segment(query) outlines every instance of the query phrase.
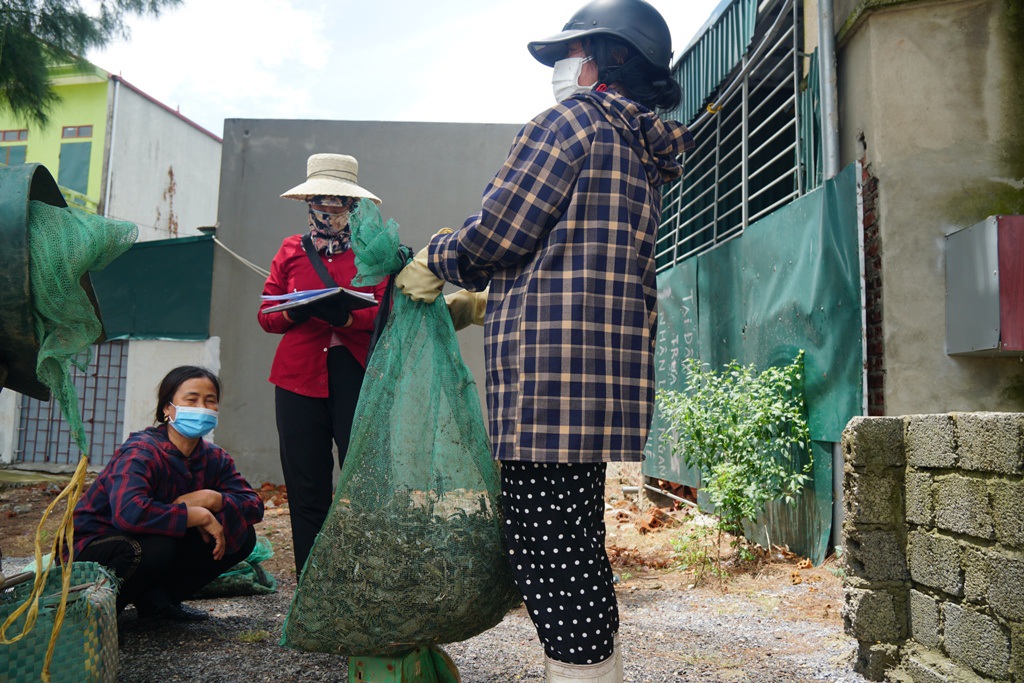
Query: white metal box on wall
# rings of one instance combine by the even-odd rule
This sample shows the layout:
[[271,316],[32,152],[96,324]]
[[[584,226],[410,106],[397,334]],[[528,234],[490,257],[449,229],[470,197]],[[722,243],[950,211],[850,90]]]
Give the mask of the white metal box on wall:
[[946,345],[948,354],[991,356],[1024,355],[1024,216],[991,216],[976,225],[954,232],[946,237]]

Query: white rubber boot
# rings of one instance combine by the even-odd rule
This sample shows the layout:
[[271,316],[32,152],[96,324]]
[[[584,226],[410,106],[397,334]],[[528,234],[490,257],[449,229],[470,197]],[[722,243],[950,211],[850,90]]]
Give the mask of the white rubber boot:
[[587,665],[575,665],[562,662],[545,657],[546,683],[570,683],[574,681],[585,681],[591,683],[623,683],[623,664],[617,636],[615,638],[613,656],[599,663]]

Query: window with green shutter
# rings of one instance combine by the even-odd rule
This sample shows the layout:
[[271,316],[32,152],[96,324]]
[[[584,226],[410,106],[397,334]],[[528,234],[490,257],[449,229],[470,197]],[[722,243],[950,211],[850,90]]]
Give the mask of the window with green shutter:
[[79,142],[75,143],[61,143],[57,183],[63,187],[84,194],[88,194],[88,188],[89,168],[91,152],[91,142]]
[[[734,0],[719,7],[701,36],[691,43],[675,67],[674,75],[687,95],[682,105],[668,117],[687,122],[697,145],[684,159],[684,176],[663,189],[662,218],[657,244],[657,266],[659,273],[740,235],[749,226],[821,184],[818,92],[814,56],[804,53],[802,6],[798,0]],[[805,66],[811,72],[805,80]]]
[[27,146],[22,145],[18,146],[10,146],[0,147],[0,165],[15,165],[24,164],[26,161]]

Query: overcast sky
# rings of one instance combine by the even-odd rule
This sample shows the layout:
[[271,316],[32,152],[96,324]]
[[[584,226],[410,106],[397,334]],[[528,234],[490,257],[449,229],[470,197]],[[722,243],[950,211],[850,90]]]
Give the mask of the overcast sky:
[[[557,33],[585,0],[361,0],[185,0],[185,4],[158,17],[130,20],[131,37],[88,55],[91,62],[113,73],[219,136],[226,118],[273,118],[456,122],[524,123],[552,103],[549,69],[530,57],[525,43]],[[674,54],[679,55],[722,0],[650,0],[670,24]]]

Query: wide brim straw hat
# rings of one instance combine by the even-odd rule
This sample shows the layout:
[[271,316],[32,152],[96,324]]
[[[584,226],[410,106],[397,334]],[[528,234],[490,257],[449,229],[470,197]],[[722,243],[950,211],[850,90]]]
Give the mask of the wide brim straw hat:
[[382,201],[372,193],[358,185],[358,162],[354,157],[341,154],[321,153],[312,155],[307,159],[307,181],[279,195],[284,198],[306,201],[311,197],[322,196],[353,197],[368,198],[380,205]]

